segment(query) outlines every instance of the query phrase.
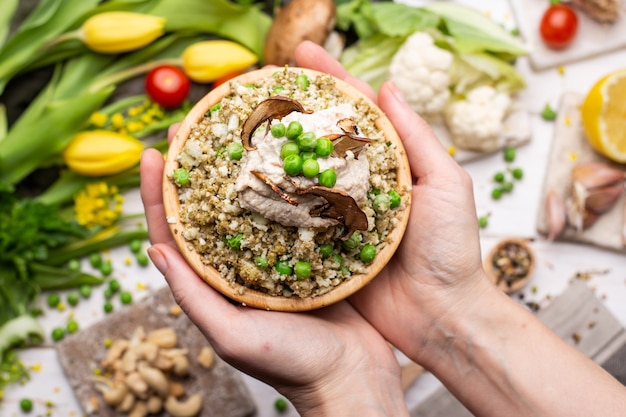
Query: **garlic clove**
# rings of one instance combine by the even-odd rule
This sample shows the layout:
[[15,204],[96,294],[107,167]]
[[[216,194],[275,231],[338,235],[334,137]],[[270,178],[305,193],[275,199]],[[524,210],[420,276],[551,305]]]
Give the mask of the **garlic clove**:
[[621,184],[617,184],[604,187],[590,191],[585,201],[585,208],[590,211],[596,214],[602,214],[610,210],[622,195],[624,192],[624,186]]
[[573,181],[581,184],[585,189],[589,190],[610,185],[614,185],[623,182],[626,177],[626,173],[603,162],[590,162],[588,163],[582,163],[577,165],[573,168],[571,173]]
[[552,241],[562,233],[566,225],[566,210],[564,201],[562,197],[557,191],[553,189],[547,194],[545,205],[545,211],[548,230],[548,241]]

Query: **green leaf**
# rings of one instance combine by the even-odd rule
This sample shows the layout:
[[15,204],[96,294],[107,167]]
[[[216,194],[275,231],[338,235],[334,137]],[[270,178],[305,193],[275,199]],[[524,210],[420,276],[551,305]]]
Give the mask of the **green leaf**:
[[18,5],[18,0],[1,0],[1,8],[3,11],[0,15],[0,47],[4,44],[9,34],[11,21],[14,15]]
[[489,52],[509,54],[513,56],[520,56],[528,53],[528,48],[522,42],[489,17],[472,8],[449,2],[431,2],[423,8],[443,18],[444,31],[455,39],[454,47],[457,51],[463,53]]
[[400,36],[407,36],[415,32],[436,28],[440,21],[439,17],[425,9],[413,7],[398,3],[382,2],[384,3],[372,3],[372,15],[381,33],[391,37]]
[[472,54],[463,53],[459,54],[455,54],[455,61],[451,73],[451,79],[457,93],[464,93],[477,86],[482,85],[493,85],[497,90],[509,93],[513,93],[524,89],[526,85],[523,76],[511,65],[487,53],[478,53]]

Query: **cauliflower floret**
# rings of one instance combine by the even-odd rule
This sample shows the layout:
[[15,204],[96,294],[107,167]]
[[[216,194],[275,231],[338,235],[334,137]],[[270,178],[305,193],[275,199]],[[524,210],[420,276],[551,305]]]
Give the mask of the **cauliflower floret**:
[[500,136],[503,130],[503,122],[511,106],[511,99],[508,94],[496,91],[492,86],[479,86],[469,92],[464,99],[453,102],[445,109],[445,121],[451,133],[452,139],[456,146],[461,148],[489,152],[498,148]]
[[417,32],[409,36],[393,57],[389,69],[389,77],[403,94],[410,105],[417,113],[427,117],[441,113],[445,106],[450,96],[449,86],[450,82],[449,70],[453,62],[453,55],[449,52],[436,46],[433,39],[427,32]]

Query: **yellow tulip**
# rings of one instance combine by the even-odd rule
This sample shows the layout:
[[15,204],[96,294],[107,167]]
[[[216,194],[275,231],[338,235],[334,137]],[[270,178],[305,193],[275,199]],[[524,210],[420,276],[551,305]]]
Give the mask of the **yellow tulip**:
[[195,43],[185,49],[182,56],[183,62],[183,68],[188,77],[194,81],[201,83],[210,83],[224,76],[245,70],[258,61],[257,56],[240,44],[226,40],[210,40]]
[[114,11],[101,13],[88,18],[80,28],[80,36],[84,44],[93,51],[106,54],[114,54],[132,51],[147,45],[164,34],[165,18],[132,12]]
[[142,142],[132,137],[118,133],[104,130],[83,131],[75,135],[62,153],[63,160],[72,171],[85,176],[100,176],[116,174],[135,166],[139,161],[143,146]]

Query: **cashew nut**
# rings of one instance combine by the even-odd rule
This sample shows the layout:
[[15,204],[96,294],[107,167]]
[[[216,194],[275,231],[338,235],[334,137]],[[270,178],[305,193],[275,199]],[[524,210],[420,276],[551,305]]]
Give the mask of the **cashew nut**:
[[121,362],[121,369],[124,373],[128,373],[133,372],[136,368],[137,354],[134,348],[130,348],[125,351],[122,357]]
[[161,412],[163,408],[163,400],[160,396],[153,395],[148,399],[146,403],[148,411],[151,414],[157,414]]
[[148,415],[148,409],[146,403],[142,401],[138,401],[133,408],[129,414],[128,417],[144,417]]
[[120,358],[123,353],[127,348],[130,342],[124,339],[120,339],[113,342],[109,348],[105,357],[101,363],[103,367],[110,367],[116,360]]
[[165,410],[173,417],[193,417],[198,415],[202,407],[202,398],[199,394],[195,394],[183,401],[178,401],[175,397],[171,396],[168,397],[165,403]]
[[169,393],[168,391],[168,396],[172,396],[178,398],[182,397],[186,393],[185,388],[183,384],[177,381],[172,381],[170,384]]
[[134,407],[135,403],[135,395],[131,392],[127,392],[122,401],[117,405],[116,410],[118,412],[123,413],[127,413]]
[[147,335],[146,339],[147,341],[155,344],[161,348],[174,348],[177,344],[177,337],[176,333],[173,328],[167,327],[156,329]]
[[138,372],[133,372],[128,374],[126,379],[126,383],[129,389],[138,396],[142,396],[146,394],[149,388],[146,382]]
[[123,383],[115,382],[111,381],[106,378],[99,376],[94,376],[91,380],[95,382],[94,388],[98,391],[102,393],[105,403],[109,405],[114,406],[120,404],[128,392],[127,386]]
[[151,363],[156,359],[159,351],[159,347],[153,343],[147,342],[140,342],[134,349],[137,355],[137,359],[144,359]]
[[188,375],[189,371],[189,362],[186,357],[187,356],[177,356],[172,360],[174,361],[173,372],[178,376],[182,377]]
[[206,346],[201,349],[201,350],[198,355],[197,358],[198,363],[206,369],[210,368],[214,362],[215,358],[214,357],[214,352],[212,348]]
[[150,367],[146,362],[140,362],[138,366],[138,371],[141,376],[148,386],[158,393],[160,396],[165,397],[169,390],[169,382],[167,378],[164,373],[160,370],[156,368]]

